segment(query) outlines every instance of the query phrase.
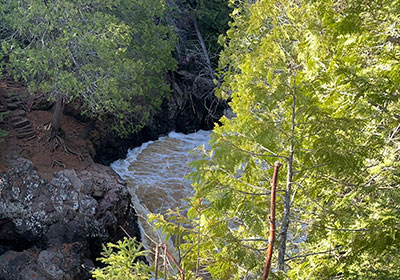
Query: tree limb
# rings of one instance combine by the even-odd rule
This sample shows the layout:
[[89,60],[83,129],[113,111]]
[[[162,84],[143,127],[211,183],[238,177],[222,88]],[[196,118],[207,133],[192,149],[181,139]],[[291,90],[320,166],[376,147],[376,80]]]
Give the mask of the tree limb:
[[266,261],[264,267],[262,280],[267,280],[268,278],[269,272],[270,270],[273,251],[273,249],[275,238],[275,222],[276,192],[277,181],[279,169],[282,165],[278,160],[275,164],[272,182],[271,191],[270,215],[269,220],[270,218],[270,232],[268,248],[266,256]]

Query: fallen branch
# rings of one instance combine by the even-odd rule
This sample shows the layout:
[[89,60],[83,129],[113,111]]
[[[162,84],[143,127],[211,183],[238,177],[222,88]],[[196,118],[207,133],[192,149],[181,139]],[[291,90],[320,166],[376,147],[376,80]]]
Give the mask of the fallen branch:
[[204,40],[202,35],[195,15],[193,15],[192,18],[193,23],[201,48],[208,67],[207,67],[209,71],[209,74],[211,77],[213,81],[215,78],[214,72],[212,67],[210,59],[207,48],[206,48]]

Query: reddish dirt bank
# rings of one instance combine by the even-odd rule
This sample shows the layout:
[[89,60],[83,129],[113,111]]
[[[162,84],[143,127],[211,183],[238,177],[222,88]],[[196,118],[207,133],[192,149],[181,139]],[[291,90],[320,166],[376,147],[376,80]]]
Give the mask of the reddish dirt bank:
[[63,136],[49,140],[49,123],[51,119],[51,103],[38,95],[32,97],[23,86],[11,81],[0,81],[0,113],[6,112],[6,117],[0,124],[0,129],[8,131],[8,135],[0,139],[0,279],[23,279],[64,280],[89,279],[91,271],[95,266],[101,251],[101,245],[107,242],[115,242],[128,235],[135,236],[140,242],[140,235],[135,211],[131,203],[131,197],[124,183],[114,171],[109,167],[94,163],[92,158],[95,153],[90,137],[99,137],[98,133],[85,124],[70,116],[64,116],[62,122]]
[[[0,112],[8,112],[5,116],[5,120],[0,124],[0,128],[7,131],[9,135],[0,140],[0,172],[5,171],[10,167],[7,161],[17,155],[23,156],[31,161],[37,168],[40,175],[47,178],[51,177],[52,173],[64,169],[74,169],[78,171],[83,170],[93,163],[90,152],[93,152],[93,145],[88,139],[86,125],[69,116],[64,116],[62,122],[64,147],[60,141],[49,141],[49,122],[51,119],[52,112],[47,110],[37,110],[46,107],[46,101],[37,96],[32,96],[28,94],[26,88],[14,82],[6,81],[0,82]],[[65,150],[69,148],[72,152]]]

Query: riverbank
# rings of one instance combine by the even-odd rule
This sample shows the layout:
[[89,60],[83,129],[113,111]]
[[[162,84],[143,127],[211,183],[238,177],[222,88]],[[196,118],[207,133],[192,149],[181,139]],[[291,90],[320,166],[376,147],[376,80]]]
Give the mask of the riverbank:
[[[31,96],[23,85],[10,81],[0,81],[0,106],[6,113],[4,122],[0,124],[2,129],[8,132],[8,135],[0,140],[0,171],[4,172],[10,169],[10,160],[16,157],[23,157],[29,159],[36,166],[39,175],[45,178],[50,179],[53,173],[65,169],[74,169],[79,172],[83,170],[94,163],[92,156],[94,153],[94,148],[87,136],[87,125],[68,115],[64,116],[62,122],[64,147],[58,141],[49,141],[49,123],[52,113],[50,110],[52,104],[38,95]],[[66,151],[67,146],[72,152]]]
[[131,197],[120,177],[109,167],[95,163],[92,157],[95,153],[94,147],[88,136],[88,125],[70,116],[64,116],[62,123],[63,138],[49,140],[48,124],[51,117],[51,104],[39,96],[30,96],[25,87],[15,82],[4,81],[0,83],[0,110],[7,112],[4,122],[0,124],[2,129],[8,131],[8,135],[0,141],[0,279],[88,279],[105,242],[114,242],[129,235],[140,239],[136,213],[131,203]]
[[[92,268],[96,265],[96,259],[100,256],[101,244],[108,242],[114,242],[126,236],[133,236],[140,240],[140,233],[135,210],[132,204],[132,197],[125,184],[110,167],[99,164],[99,162],[107,164],[119,158],[124,158],[128,149],[154,139],[173,130],[184,132],[192,132],[200,128],[212,128],[212,118],[207,120],[207,110],[199,100],[180,95],[164,100],[163,107],[153,115],[143,130],[124,139],[119,137],[110,128],[109,122],[84,118],[72,105],[66,107],[61,126],[63,132],[60,138],[49,140],[49,124],[52,113],[52,104],[39,94],[31,95],[23,85],[10,80],[2,80],[0,84],[0,112],[7,112],[4,120],[0,125],[1,129],[8,131],[8,135],[0,140],[0,249],[0,279],[88,279]],[[192,108],[188,112],[185,108]]]

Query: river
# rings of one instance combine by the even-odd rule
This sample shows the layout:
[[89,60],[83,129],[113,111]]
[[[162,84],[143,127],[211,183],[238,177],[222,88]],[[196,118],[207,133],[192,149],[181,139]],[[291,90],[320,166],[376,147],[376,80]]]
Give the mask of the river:
[[159,232],[154,232],[151,225],[148,223],[146,218],[148,213],[165,213],[168,209],[183,206],[185,202],[183,199],[188,198],[194,193],[190,183],[185,177],[191,170],[188,166],[189,162],[196,158],[191,151],[200,146],[209,142],[211,131],[199,131],[195,133],[186,135],[181,133],[171,132],[168,136],[162,137],[155,141],[148,142],[139,147],[129,150],[126,158],[114,162],[110,165],[128,184],[134,206],[138,214],[143,238],[143,243],[145,247],[150,248],[154,247],[154,243],[159,243],[164,241],[163,235]]

